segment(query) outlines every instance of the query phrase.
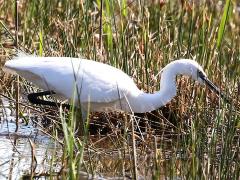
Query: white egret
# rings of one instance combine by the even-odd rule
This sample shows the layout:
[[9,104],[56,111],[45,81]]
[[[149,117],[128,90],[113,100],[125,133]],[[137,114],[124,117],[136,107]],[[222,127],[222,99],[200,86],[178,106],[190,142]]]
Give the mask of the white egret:
[[[138,89],[131,77],[130,77],[122,71],[109,65],[94,61],[85,59],[65,57],[40,57],[21,55],[6,62],[5,69],[18,74],[22,77],[36,85],[41,89],[48,90],[39,95],[45,95],[53,93],[62,99],[66,99],[70,101],[73,96],[73,93],[76,89],[82,108],[86,110],[89,104],[90,106],[90,111],[106,112],[113,111],[121,111],[141,113],[152,111],[168,103],[176,94],[176,76],[180,74],[190,76],[201,84],[206,84],[212,89],[220,95],[222,95],[217,87],[208,79],[201,66],[196,61],[187,59],[174,60],[161,70],[161,74],[160,91],[150,94],[144,92]],[[33,101],[33,95],[29,96],[30,101]],[[75,97],[76,106],[78,104],[77,97]]]

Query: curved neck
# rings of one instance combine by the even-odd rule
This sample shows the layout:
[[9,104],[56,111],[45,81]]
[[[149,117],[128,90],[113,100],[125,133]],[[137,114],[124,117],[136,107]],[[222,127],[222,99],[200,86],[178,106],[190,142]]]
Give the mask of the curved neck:
[[198,81],[197,77],[198,78],[196,74],[197,69],[201,68],[197,62],[192,60],[186,59],[181,59],[172,62],[162,69],[161,79],[160,86],[160,91],[157,92],[153,94],[148,94],[141,91],[140,92],[139,94],[135,96],[130,98],[131,101],[129,101],[132,108],[134,112],[140,112],[142,113],[151,111],[163,106],[169,102],[175,95],[176,97],[176,76],[179,74],[190,76],[194,79]]
[[151,94],[145,93],[143,92],[129,102],[132,108],[133,112],[142,113],[152,111],[157,109],[162,106],[166,105],[175,95],[176,97],[176,82],[175,84],[176,75],[179,74],[175,72],[170,70],[171,68],[168,69],[164,69],[161,76],[160,91],[156,92],[157,93]]

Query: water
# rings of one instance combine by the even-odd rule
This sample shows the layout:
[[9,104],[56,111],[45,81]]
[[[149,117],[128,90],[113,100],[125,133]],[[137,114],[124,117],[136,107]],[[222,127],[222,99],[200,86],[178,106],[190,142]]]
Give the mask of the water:
[[[18,131],[15,133],[16,125],[14,111],[12,113],[10,105],[7,99],[3,98],[0,101],[1,102],[0,107],[0,180],[9,179],[32,179],[30,175],[34,175],[38,179],[50,179],[49,176],[50,175],[56,176],[53,178],[56,179],[61,177],[56,175],[61,171],[62,167],[61,159],[62,155],[62,147],[53,139],[46,135],[42,133],[41,128],[33,124],[26,124],[23,119],[19,119],[19,124]],[[116,179],[120,180],[129,178],[117,177],[108,172],[105,177],[98,175],[92,175],[82,171],[79,174],[81,180],[88,180],[92,179],[103,180],[107,179],[110,180]],[[103,159],[104,163],[108,163],[115,160],[112,156],[108,157],[106,154],[105,156],[109,158]],[[29,115],[25,114],[26,119],[30,119]],[[117,158],[115,163],[119,162]],[[139,177],[140,180],[145,178]],[[112,176],[106,176],[110,174]],[[63,169],[66,171],[68,169]]]
[[32,171],[36,174],[42,174],[52,172],[58,172],[61,167],[57,161],[53,161],[52,158],[61,157],[61,149],[57,143],[52,139],[45,135],[37,128],[32,125],[27,125],[21,120],[20,120],[18,132],[15,133],[16,124],[15,126],[15,119],[9,106],[9,102],[5,99],[2,99],[2,107],[0,110],[0,115],[1,119],[0,124],[0,179],[20,179],[24,175],[29,175]]

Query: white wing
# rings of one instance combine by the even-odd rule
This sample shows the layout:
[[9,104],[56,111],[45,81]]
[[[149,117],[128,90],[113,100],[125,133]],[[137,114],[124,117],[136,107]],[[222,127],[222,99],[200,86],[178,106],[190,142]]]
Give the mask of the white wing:
[[120,70],[108,65],[89,60],[74,58],[60,57],[62,58],[54,57],[20,57],[16,59],[9,61],[5,65],[5,67],[11,70],[15,71],[21,76],[35,84],[41,88],[47,90],[53,90],[59,95],[69,99],[73,98],[73,92],[77,90],[77,91],[80,96],[80,102],[110,102],[118,100],[129,93],[139,93],[140,91],[136,86],[131,78],[126,74]]

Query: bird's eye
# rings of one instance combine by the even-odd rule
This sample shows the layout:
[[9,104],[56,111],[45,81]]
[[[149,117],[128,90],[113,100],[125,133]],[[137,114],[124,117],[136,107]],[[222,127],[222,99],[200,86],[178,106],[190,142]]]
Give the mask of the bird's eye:
[[198,70],[198,76],[203,79],[204,77],[205,79],[205,76],[202,71]]

